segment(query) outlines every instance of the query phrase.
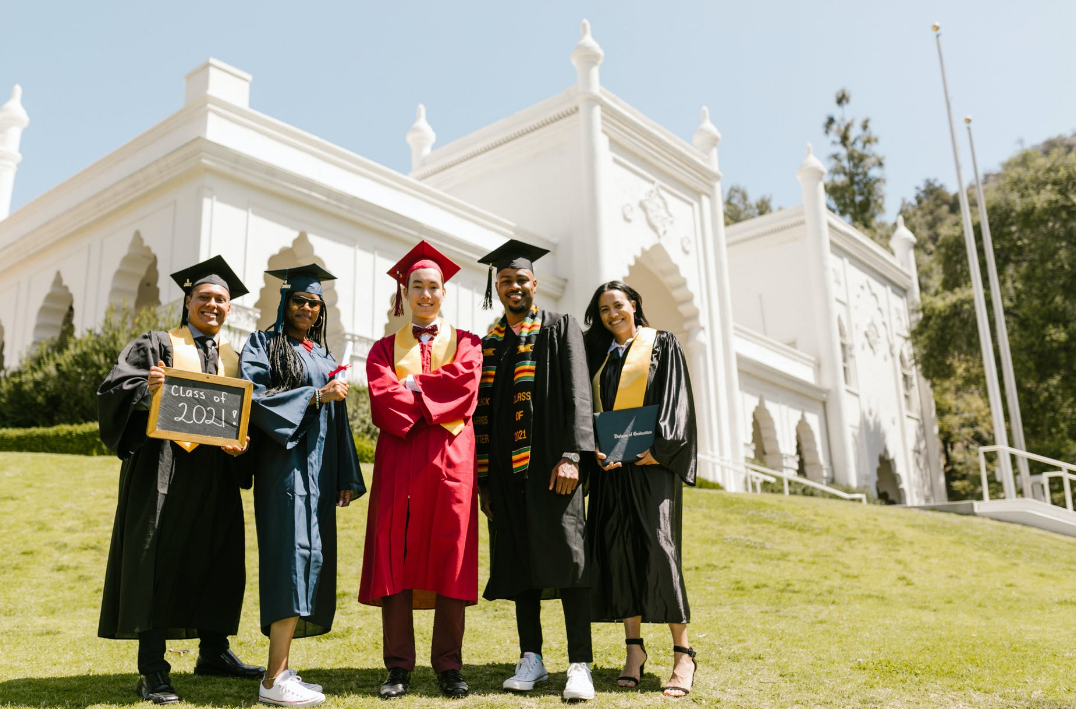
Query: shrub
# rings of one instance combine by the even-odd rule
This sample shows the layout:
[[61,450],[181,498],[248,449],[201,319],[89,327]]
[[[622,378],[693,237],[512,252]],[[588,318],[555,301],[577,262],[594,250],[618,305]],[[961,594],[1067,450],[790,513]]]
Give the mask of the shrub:
[[139,334],[152,330],[170,329],[178,320],[172,308],[162,311],[152,308],[143,309],[134,317],[128,307],[111,305],[98,331],[89,331],[76,338],[65,332],[58,338],[41,344],[26,357],[18,368],[0,377],[0,427],[27,427],[96,422],[96,391],[111,370],[123,348]]
[[49,427],[9,428],[0,429],[0,451],[55,453],[82,455],[111,455],[100,439],[97,422],[74,424],[63,424]]
[[376,444],[376,440],[372,440],[359,434],[355,434],[354,439],[355,445],[360,463],[373,463]]

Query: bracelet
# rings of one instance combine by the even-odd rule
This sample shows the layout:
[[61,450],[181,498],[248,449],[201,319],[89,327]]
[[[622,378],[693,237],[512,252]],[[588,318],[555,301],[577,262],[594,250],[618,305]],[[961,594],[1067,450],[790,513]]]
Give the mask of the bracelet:
[[320,390],[315,389],[315,405],[316,409],[320,409],[322,402],[322,398]]

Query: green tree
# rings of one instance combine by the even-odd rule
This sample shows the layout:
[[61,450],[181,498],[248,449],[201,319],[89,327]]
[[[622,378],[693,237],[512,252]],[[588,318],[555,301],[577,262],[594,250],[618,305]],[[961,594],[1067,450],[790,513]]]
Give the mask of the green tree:
[[869,117],[859,121],[845,116],[845,109],[851,99],[851,94],[843,88],[836,93],[836,103],[840,113],[828,116],[823,126],[825,134],[829,136],[834,150],[829,156],[830,163],[826,188],[830,208],[879,243],[886,245],[888,234],[880,234],[878,222],[884,207],[884,159],[875,151],[879,140],[871,131]]
[[[1065,460],[1076,460],[1076,378],[1071,375],[1076,367],[1076,220],[1076,139],[1058,138],[1013,156],[997,174],[988,175],[984,186],[1026,437],[1030,451]],[[934,387],[950,492],[955,497],[981,495],[975,448],[993,442],[964,241],[955,196],[930,181],[918,192],[915,203],[902,206],[906,223],[931,250],[928,266],[922,278],[922,317],[913,332],[919,365]],[[980,230],[974,191],[969,189],[975,230]]]
[[765,195],[754,201],[751,200],[745,187],[738,185],[731,185],[725,197],[725,226],[767,214],[772,213],[774,209],[771,195]]

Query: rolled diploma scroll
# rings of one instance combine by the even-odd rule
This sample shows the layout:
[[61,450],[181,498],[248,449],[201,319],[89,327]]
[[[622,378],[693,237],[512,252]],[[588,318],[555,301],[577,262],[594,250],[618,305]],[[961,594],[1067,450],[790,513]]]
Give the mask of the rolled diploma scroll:
[[334,378],[343,380],[347,378],[347,371],[350,365],[351,356],[353,344],[350,340],[345,344],[345,349],[342,357],[340,361],[340,370],[336,373]]

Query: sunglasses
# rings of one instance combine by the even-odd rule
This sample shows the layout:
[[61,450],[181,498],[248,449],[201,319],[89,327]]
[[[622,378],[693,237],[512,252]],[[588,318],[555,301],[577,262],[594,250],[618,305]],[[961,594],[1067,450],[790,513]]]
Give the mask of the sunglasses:
[[314,298],[309,298],[297,295],[293,295],[290,299],[291,303],[298,308],[302,308],[305,306],[313,310],[320,310],[322,306],[322,302],[318,299]]

